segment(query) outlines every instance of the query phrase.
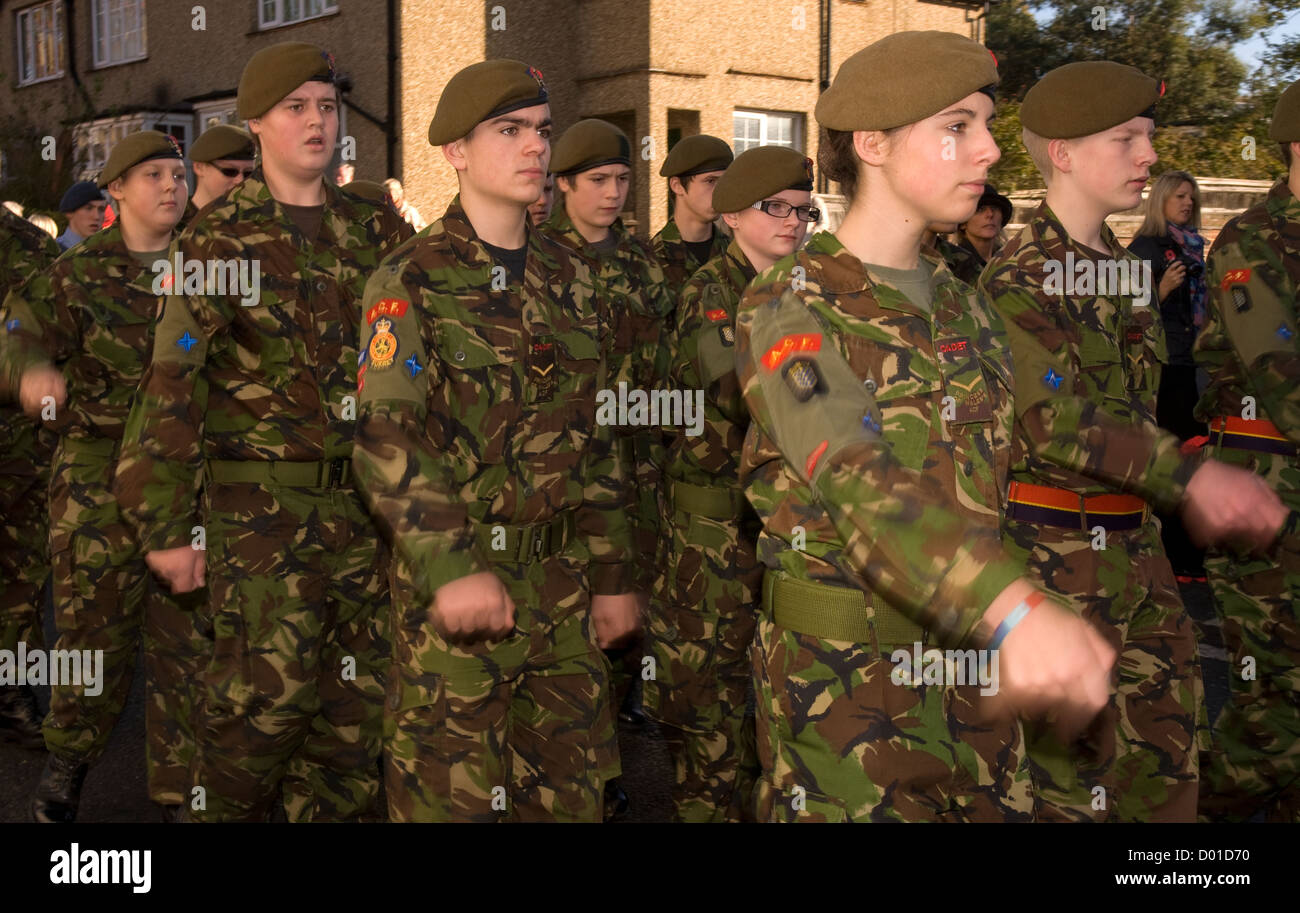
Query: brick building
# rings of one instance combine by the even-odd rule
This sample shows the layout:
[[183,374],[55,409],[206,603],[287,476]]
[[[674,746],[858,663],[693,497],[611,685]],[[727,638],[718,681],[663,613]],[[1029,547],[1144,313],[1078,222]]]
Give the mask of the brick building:
[[[346,81],[342,133],[355,141],[357,177],[377,180],[396,175],[425,217],[436,218],[456,189],[454,172],[425,138],[439,95],[451,75],[466,64],[490,57],[517,57],[543,70],[551,93],[553,117],[560,131],[583,117],[604,117],[627,131],[638,153],[627,217],[645,234],[667,219],[668,190],[656,173],[670,146],[680,137],[704,131],[731,140],[738,151],[767,142],[792,146],[815,158],[817,139],[813,110],[821,87],[847,56],[879,37],[903,29],[936,28],[982,38],[984,3],[921,0],[389,0],[0,0],[0,119],[31,124],[58,140],[59,155],[74,155],[80,173],[94,175],[117,140],[134,129],[153,128],[171,132],[186,148],[203,129],[218,122],[239,122],[234,110],[239,74],[252,52],[287,39],[317,43],[332,52]],[[21,150],[2,149],[9,162]]]

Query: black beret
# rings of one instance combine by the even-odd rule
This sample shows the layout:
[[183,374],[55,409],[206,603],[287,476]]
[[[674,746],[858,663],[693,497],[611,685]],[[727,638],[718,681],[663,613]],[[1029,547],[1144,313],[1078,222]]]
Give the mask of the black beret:
[[541,71],[516,60],[494,59],[471,65],[462,69],[454,75],[443,90],[428,132],[429,143],[434,146],[444,145],[467,136],[477,124],[513,111],[548,103],[548,94]]
[[631,145],[626,135],[618,128],[609,122],[594,118],[580,121],[568,129],[554,145],[550,166],[551,172],[557,175],[571,175],[609,164],[631,165]]
[[1021,107],[1020,116],[1023,127],[1045,139],[1071,139],[1087,136],[1107,130],[1140,115],[1154,117],[1154,104],[1164,93],[1164,83],[1146,75],[1134,67],[1109,61],[1083,61],[1064,65],[1045,74],[1027,93]]
[[732,163],[734,156],[732,149],[724,140],[706,134],[698,134],[682,139],[672,148],[658,174],[665,177],[684,177],[706,172],[724,170]]
[[238,85],[237,104],[239,116],[245,120],[261,116],[300,85],[309,80],[333,83],[335,78],[334,58],[319,46],[301,42],[284,42],[267,47],[255,53],[245,66]]
[[98,185],[91,181],[80,181],[72,185],[65,193],[59,202],[59,212],[66,213],[75,211],[88,203],[105,199]]
[[993,184],[985,183],[983,192],[977,204],[976,211],[987,206],[995,207],[1001,211],[1004,226],[1011,221],[1013,206],[1009,198],[998,193]]
[[122,139],[113,149],[98,179],[99,187],[105,187],[135,165],[148,160],[163,158],[184,160],[179,147],[172,137],[157,131],[147,130],[131,134]]
[[998,83],[997,63],[991,52],[979,43],[955,33],[939,31],[905,31],[886,36],[852,55],[841,65],[831,86],[820,96],[814,112],[820,126],[837,131],[886,130],[923,120],[970,94]]
[[221,124],[209,128],[191,146],[189,157],[192,162],[208,163],[221,159],[244,160],[253,160],[255,156],[253,138],[245,129],[231,125]]
[[740,154],[719,180],[713,192],[712,203],[713,209],[721,214],[739,212],[772,195],[788,189],[812,191],[813,171],[812,161],[801,153],[789,148],[780,146],[759,146]]

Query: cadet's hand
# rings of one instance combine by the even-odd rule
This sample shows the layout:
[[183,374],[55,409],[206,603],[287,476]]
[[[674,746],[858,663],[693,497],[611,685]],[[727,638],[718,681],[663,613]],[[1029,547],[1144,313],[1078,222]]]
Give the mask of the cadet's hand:
[[438,588],[429,611],[430,622],[442,637],[452,643],[472,643],[482,640],[502,640],[513,631],[515,622],[515,606],[501,580],[491,572],[480,572],[456,579]]
[[[1069,743],[1082,732],[1108,701],[1116,652],[1091,625],[1050,598],[1039,603],[1002,641],[999,658],[999,690],[994,702],[1025,718],[1047,717],[1062,738]],[[1007,587],[989,609],[989,621],[1000,620],[1035,589],[1022,579]]]
[[169,586],[172,593],[179,594],[193,591],[205,585],[205,551],[188,546],[148,552],[145,556],[146,564],[153,573]]
[[33,418],[40,417],[44,398],[48,396],[53,398],[56,408],[61,408],[66,401],[66,384],[62,373],[51,365],[45,364],[28,369],[20,376],[19,401],[25,414]]
[[1286,519],[1288,512],[1274,491],[1258,475],[1214,460],[1207,460],[1193,475],[1188,484],[1180,507],[1184,523],[1193,541],[1200,546],[1234,539],[1258,549],[1265,549],[1273,542]]
[[1161,279],[1158,289],[1159,300],[1162,301],[1180,286],[1186,275],[1186,267],[1182,262],[1176,261],[1167,268]]
[[602,650],[623,646],[632,641],[641,627],[642,607],[642,595],[634,592],[615,595],[592,595],[592,622],[598,645]]

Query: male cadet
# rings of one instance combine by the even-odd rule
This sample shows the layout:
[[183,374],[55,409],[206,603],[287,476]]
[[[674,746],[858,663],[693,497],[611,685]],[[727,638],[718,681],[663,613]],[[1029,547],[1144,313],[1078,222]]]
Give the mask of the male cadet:
[[666,177],[674,199],[672,217],[652,238],[653,250],[665,273],[674,301],[687,281],[703,264],[725,253],[729,240],[716,226],[717,213],[712,204],[713,192],[724,171],[733,161],[733,152],[725,141],[709,135],[699,134],[682,139],[669,151],[659,175]]
[[[44,639],[40,611],[49,575],[47,489],[52,448],[50,437],[38,433],[39,426],[8,402],[0,407],[0,520],[0,649],[15,655],[21,642],[30,650],[44,649]],[[50,264],[60,253],[59,247],[49,235],[4,207],[0,207],[0,301]],[[30,684],[0,685],[0,738],[32,749],[44,749],[40,713]],[[14,318],[4,316],[5,327]]]
[[528,225],[527,209],[541,191],[550,157],[550,110],[542,73],[518,61],[499,59],[470,65],[453,76],[443,92],[427,136],[457,172],[459,191],[442,218],[386,260],[365,288],[358,439],[354,459],[360,487],[394,548],[393,663],[387,683],[385,783],[391,819],[403,821],[601,820],[603,781],[617,772],[617,742],[605,661],[598,648],[635,628],[636,596],[628,591],[633,553],[626,513],[626,479],[614,454],[611,429],[596,422],[596,395],[605,379],[608,339],[588,264]]
[[808,225],[820,215],[809,203],[812,186],[812,161],[788,147],[764,146],[741,153],[716,184],[711,202],[733,230],[733,239],[722,254],[709,259],[683,287],[670,336],[672,387],[687,398],[699,391],[703,410],[697,428],[675,427],[670,434],[665,471],[667,553],[659,564],[660,586],[649,611],[648,652],[655,658],[655,675],[643,683],[646,713],[658,721],[673,758],[675,819],[697,822],[747,819],[758,769],[753,716],[746,713],[751,680],[750,648],[755,631],[763,572],[754,552],[762,522],[747,501],[737,475],[749,418],[735,369],[735,315],[744,289],[754,277],[799,248]]
[[[1220,232],[1207,263],[1207,281],[1211,294],[1209,317],[1194,347],[1196,362],[1209,373],[1209,385],[1197,407],[1197,417],[1210,423],[1210,454],[1255,472],[1276,488],[1291,513],[1289,529],[1294,530],[1300,501],[1300,317],[1297,313],[1300,266],[1300,85],[1297,81],[1280,96],[1268,134],[1279,144],[1289,174],[1273,186],[1266,199],[1229,222]],[[1300,621],[1300,557],[1293,547],[1268,556],[1252,556],[1217,548],[1207,556],[1206,567],[1221,618],[1228,657],[1231,697],[1215,724],[1213,750],[1202,759],[1200,813],[1211,820],[1245,820],[1262,811],[1272,820],[1300,821]]]
[[246,130],[233,125],[219,124],[208,129],[191,146],[189,157],[193,165],[195,189],[181,222],[182,229],[188,225],[198,211],[214,199],[221,197],[252,174],[255,166],[255,152],[252,137]]
[[350,479],[356,387],[356,312],[365,281],[386,251],[410,235],[409,229],[391,210],[342,193],[323,179],[339,132],[333,57],[311,44],[291,42],[266,47],[249,59],[238,86],[238,111],[261,146],[261,166],[248,179],[201,212],[172,250],[183,262],[158,323],[153,354],[128,422],[115,490],[155,574],[181,593],[207,582],[214,651],[201,679],[190,801],[181,811],[198,820],[263,820],[281,793],[290,821],[355,819],[372,811],[377,796],[382,710],[381,665],[388,654],[382,628],[387,595],[383,545]]
[[1102,60],[1069,64],[1047,74],[1027,94],[1021,112],[1025,145],[1047,184],[1047,197],[1022,230],[986,267],[980,281],[1005,323],[1016,372],[1015,399],[1018,433],[1012,445],[1006,529],[1010,551],[1027,562],[1032,577],[1096,626],[1120,655],[1118,688],[1084,740],[1068,746],[1042,729],[1027,726],[1027,745],[1041,820],[1189,821],[1195,818],[1202,690],[1193,629],[1180,598],[1151,510],[1180,508],[1189,527],[1206,540],[1234,534],[1262,547],[1274,538],[1286,513],[1266,484],[1242,470],[1181,455],[1179,439],[1156,426],[1155,398],[1165,346],[1162,327],[1133,259],[1105,224],[1105,216],[1137,206],[1156,155],[1152,147],[1154,106],[1164,86],[1131,67]]
[[66,191],[59,204],[59,209],[68,220],[68,227],[56,240],[62,250],[66,250],[98,231],[103,227],[106,203],[101,190],[94,181],[81,181],[74,184]]

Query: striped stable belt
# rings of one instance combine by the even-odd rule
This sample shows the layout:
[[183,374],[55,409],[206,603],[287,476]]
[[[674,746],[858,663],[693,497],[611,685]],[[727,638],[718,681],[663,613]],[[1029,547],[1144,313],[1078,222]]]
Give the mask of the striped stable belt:
[[824,639],[870,645],[874,626],[877,645],[882,654],[900,647],[911,649],[914,642],[925,642],[924,629],[878,598],[871,598],[875,615],[869,615],[867,597],[861,590],[820,583],[795,577],[784,571],[766,570],[763,579],[763,607],[776,624],[789,630]]
[[1009,485],[1007,516],[1017,521],[1034,524],[1042,524],[1088,532],[1098,525],[1109,531],[1140,529],[1149,520],[1149,508],[1143,500],[1135,496],[1114,494],[1087,496],[1063,489],[1013,481]]
[[1257,419],[1252,420],[1233,417],[1214,418],[1209,424],[1210,443],[1229,448],[1277,454],[1293,457],[1300,453],[1300,449],[1282,433],[1269,420]]

